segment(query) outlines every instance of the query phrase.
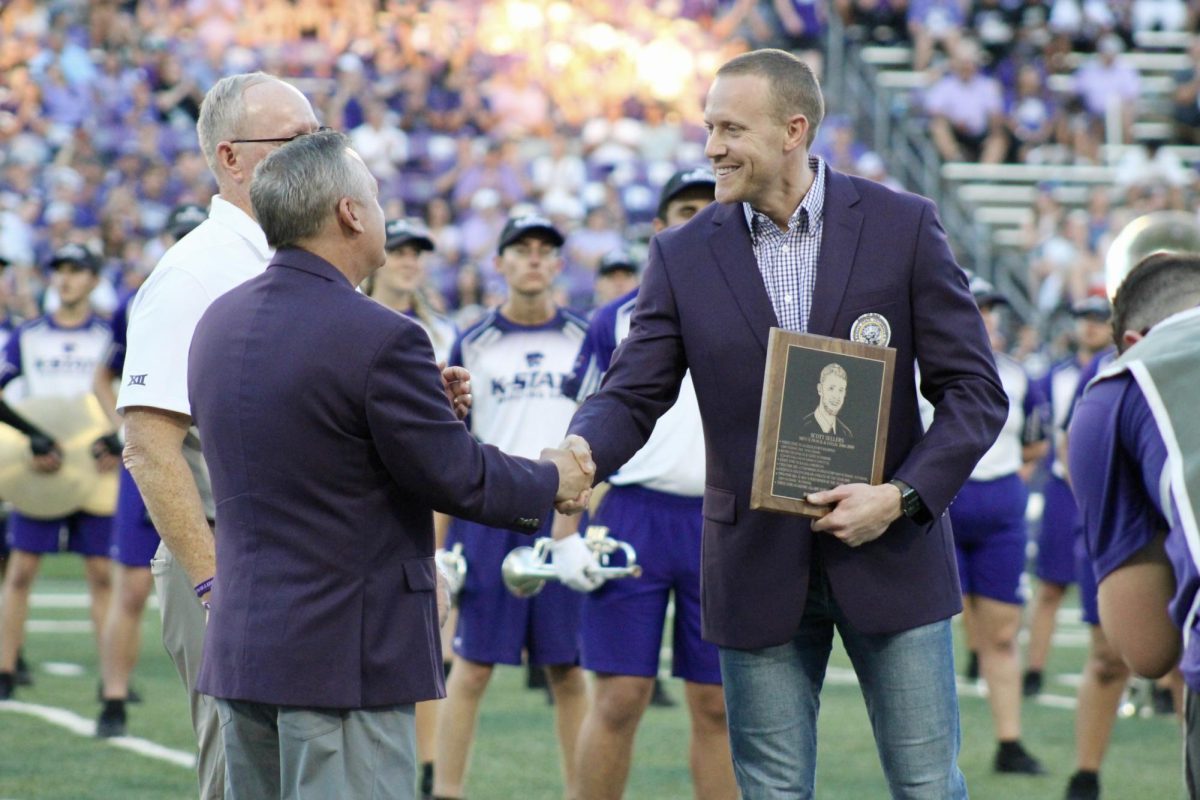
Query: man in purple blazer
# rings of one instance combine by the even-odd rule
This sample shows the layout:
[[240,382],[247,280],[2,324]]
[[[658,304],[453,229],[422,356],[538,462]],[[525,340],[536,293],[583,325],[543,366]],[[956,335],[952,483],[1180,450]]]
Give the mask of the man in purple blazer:
[[217,699],[227,766],[226,798],[311,797],[413,798],[415,787],[413,703],[444,696],[434,562],[433,510],[532,534],[556,501],[561,509],[585,494],[591,482],[568,452],[547,450],[540,461],[515,458],[476,442],[454,413],[427,335],[417,324],[356,292],[355,287],[384,262],[385,225],[374,179],[340,133],[323,132],[297,138],[266,158],[257,168],[250,194],[256,217],[276,254],[266,272],[217,298],[200,320],[189,356],[189,393],[216,499],[216,577],[198,687]]
[[[999,430],[1008,410],[980,317],[930,201],[835,172],[808,152],[824,110],[820,89],[808,65],[781,50],[761,50],[737,57],[720,68],[706,103],[707,153],[715,169],[717,201],[685,225],[655,237],[630,334],[621,347],[601,389],[579,409],[569,430],[581,452],[589,442],[601,480],[643,445],[657,418],[674,402],[683,373],[690,368],[699,401],[707,450],[702,577],[703,635],[720,646],[735,772],[746,799],[810,797],[814,788],[818,697],[836,627],[856,667],[887,780],[895,798],[965,798],[965,782],[956,764],[960,738],[949,619],[962,608],[947,507]],[[886,484],[849,484],[808,496],[811,502],[834,506],[820,521],[748,509],[768,335],[772,326],[848,339],[856,323],[884,330],[897,354],[885,466]],[[918,387],[937,409],[931,428],[923,433],[917,407]]]

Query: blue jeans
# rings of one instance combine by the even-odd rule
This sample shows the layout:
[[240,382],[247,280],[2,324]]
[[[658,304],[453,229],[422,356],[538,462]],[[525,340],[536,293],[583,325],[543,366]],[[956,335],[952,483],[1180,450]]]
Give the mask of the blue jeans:
[[818,566],[813,568],[806,606],[798,633],[791,642],[756,650],[721,648],[720,655],[735,776],[745,800],[800,800],[813,797],[816,773],[816,732],[820,698],[835,626],[853,663],[866,704],[883,770],[893,798],[940,800],[967,798],[966,783],[957,763],[961,739],[949,619],[895,634],[869,635],[857,631],[847,620],[832,595],[826,574]]

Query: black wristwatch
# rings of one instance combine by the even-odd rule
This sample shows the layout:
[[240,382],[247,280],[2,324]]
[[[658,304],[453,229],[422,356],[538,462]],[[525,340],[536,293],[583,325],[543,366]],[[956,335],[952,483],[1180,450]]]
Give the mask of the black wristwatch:
[[916,520],[925,513],[925,506],[916,490],[900,479],[893,479],[888,482],[897,487],[900,492],[901,508],[902,514],[909,519]]

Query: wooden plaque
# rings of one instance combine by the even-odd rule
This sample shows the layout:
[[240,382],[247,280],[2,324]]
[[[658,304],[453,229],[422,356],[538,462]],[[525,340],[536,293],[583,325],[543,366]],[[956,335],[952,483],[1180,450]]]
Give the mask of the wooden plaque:
[[805,502],[808,494],[851,483],[879,484],[882,480],[896,351],[890,348],[772,328],[768,345],[750,508],[816,517],[823,516],[830,508]]

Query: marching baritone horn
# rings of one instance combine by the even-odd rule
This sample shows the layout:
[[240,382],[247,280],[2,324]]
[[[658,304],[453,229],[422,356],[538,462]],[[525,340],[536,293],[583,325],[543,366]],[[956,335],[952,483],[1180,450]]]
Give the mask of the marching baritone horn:
[[1167,210],[1149,213],[1135,218],[1125,225],[1111,243],[1105,259],[1105,279],[1107,294],[1111,301],[1130,271],[1145,257],[1160,252],[1173,252],[1200,253],[1200,226],[1195,215],[1187,212]]
[[[552,538],[544,537],[536,540],[533,546],[523,546],[513,549],[503,560],[501,569],[504,582],[511,593],[518,597],[527,598],[535,595],[542,590],[546,581],[559,579],[556,568],[548,562]],[[642,568],[636,561],[637,557],[635,549],[629,544],[609,537],[607,527],[596,525],[588,526],[584,539],[586,543],[598,557],[601,566],[591,569],[590,574],[606,580],[641,576]],[[625,564],[621,566],[608,566],[610,556],[619,550],[625,554]]]

